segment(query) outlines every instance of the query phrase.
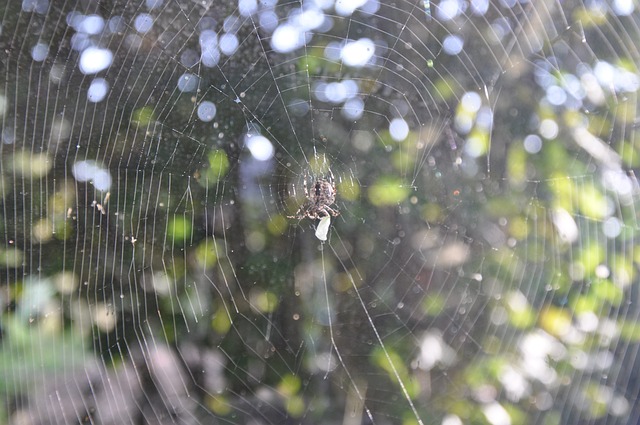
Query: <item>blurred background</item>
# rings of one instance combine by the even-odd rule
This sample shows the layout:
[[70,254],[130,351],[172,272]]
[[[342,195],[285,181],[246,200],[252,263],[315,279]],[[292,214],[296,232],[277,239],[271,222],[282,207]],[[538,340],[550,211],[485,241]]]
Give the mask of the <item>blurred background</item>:
[[[638,120],[640,16],[633,0],[548,1],[422,0],[179,1],[175,0],[0,0],[0,424],[494,424],[637,424],[640,420],[638,233]],[[315,236],[319,220],[303,216],[328,206],[340,214],[331,218],[326,242]],[[315,184],[334,186],[335,204],[316,197]]]

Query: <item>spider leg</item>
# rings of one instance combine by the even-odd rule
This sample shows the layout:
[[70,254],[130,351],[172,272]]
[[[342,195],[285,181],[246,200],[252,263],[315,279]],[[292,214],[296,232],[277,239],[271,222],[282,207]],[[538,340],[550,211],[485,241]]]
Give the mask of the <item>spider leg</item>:
[[303,181],[303,188],[305,197],[305,201],[300,205],[295,215],[291,216],[287,216],[287,218],[292,218],[296,219],[301,220],[307,217],[311,217],[307,211],[308,207],[307,204],[309,196],[307,186],[307,179],[308,175],[305,171]]
[[340,212],[335,210],[328,206],[324,206],[326,207],[323,207],[323,211],[327,213],[327,215],[337,216],[341,213]]
[[306,209],[306,205],[303,203],[298,209],[295,214],[296,215],[291,216],[287,216],[287,218],[292,218],[300,220],[306,217],[307,216]]

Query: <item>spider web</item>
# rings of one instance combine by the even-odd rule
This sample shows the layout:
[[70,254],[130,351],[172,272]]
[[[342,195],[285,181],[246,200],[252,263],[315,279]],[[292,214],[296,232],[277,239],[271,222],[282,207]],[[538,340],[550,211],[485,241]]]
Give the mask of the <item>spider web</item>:
[[[172,0],[55,2],[44,0],[7,0],[2,6],[0,111],[2,118],[0,177],[0,301],[3,308],[0,318],[0,424],[218,423],[477,424],[632,424],[639,420],[637,269],[636,95],[638,88],[638,16],[633,2],[397,1],[176,1]],[[307,201],[303,186],[331,176],[338,195],[326,243],[315,237],[317,220],[289,218]]]

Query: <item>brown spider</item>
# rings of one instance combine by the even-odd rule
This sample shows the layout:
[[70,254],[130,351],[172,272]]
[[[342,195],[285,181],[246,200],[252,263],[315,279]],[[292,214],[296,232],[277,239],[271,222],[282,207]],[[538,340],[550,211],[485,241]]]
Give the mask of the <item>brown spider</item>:
[[332,171],[329,178],[318,178],[313,182],[310,192],[307,187],[307,176],[306,172],[303,182],[304,191],[306,199],[300,207],[294,216],[288,216],[288,218],[302,219],[307,218],[314,220],[330,215],[335,217],[341,213],[338,210],[331,207],[335,202],[337,192]]

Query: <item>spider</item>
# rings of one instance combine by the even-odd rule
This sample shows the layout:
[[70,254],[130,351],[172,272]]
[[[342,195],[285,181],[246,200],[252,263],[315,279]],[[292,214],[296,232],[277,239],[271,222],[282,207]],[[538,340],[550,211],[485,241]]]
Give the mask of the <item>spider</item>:
[[308,190],[308,184],[307,180],[308,176],[305,172],[303,183],[304,191],[306,199],[300,207],[294,216],[288,216],[288,218],[302,219],[309,218],[313,220],[328,216],[337,216],[341,213],[335,208],[330,208],[335,202],[337,192],[333,174],[329,170],[330,178],[317,178],[313,183],[311,187],[311,191]]

